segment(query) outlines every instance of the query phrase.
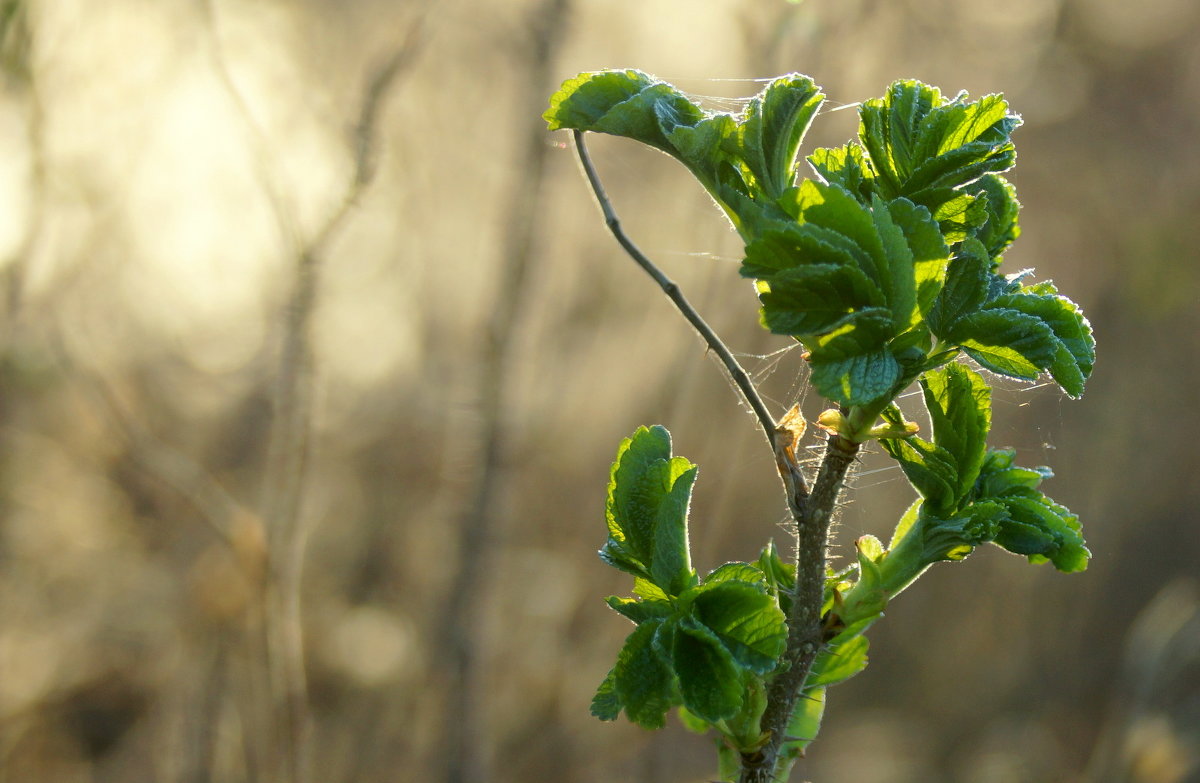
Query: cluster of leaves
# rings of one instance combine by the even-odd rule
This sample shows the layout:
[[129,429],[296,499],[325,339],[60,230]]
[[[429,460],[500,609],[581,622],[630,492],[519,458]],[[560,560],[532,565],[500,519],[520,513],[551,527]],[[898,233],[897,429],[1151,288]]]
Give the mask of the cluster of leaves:
[[774,80],[737,115],[705,111],[672,86],[638,71],[601,71],[570,79],[552,98],[546,117],[551,129],[567,128],[626,136],[664,151],[685,164],[724,210],[747,243],[741,274],[756,280],[764,327],[800,340],[809,351],[813,384],[826,399],[876,413],[915,378],[964,352],[988,370],[1027,381],[1047,372],[1071,397],[1080,395],[1095,358],[1091,329],[1078,308],[1047,283],[1028,285],[997,272],[1003,252],[1019,234],[1018,205],[1012,185],[999,175],[1016,161],[1010,134],[1020,123],[1001,96],[944,98],[937,89],[913,80],[895,82],[882,98],[862,103],[858,139],[838,148],[817,150],[807,158],[818,177],[798,183],[797,149],[825,98],[809,78],[793,74]]
[[[784,563],[770,544],[755,563],[727,562],[700,580],[691,565],[687,534],[687,519],[690,495],[697,468],[682,457],[672,457],[670,436],[662,426],[640,428],[621,444],[611,472],[606,509],[608,538],[600,553],[605,562],[634,576],[633,597],[609,596],[607,604],[636,625],[594,698],[591,712],[603,720],[614,720],[623,709],[630,720],[647,728],[663,727],[667,710],[678,707],[687,726],[700,732],[714,726],[726,738],[730,749],[750,751],[765,741],[758,724],[765,705],[765,682],[776,667],[788,639],[785,618],[795,577],[794,567]],[[815,735],[815,728],[806,734],[804,722],[814,720],[813,704],[823,704],[824,687],[851,677],[866,665],[866,639],[861,637],[847,647],[836,638],[817,662],[808,683],[809,697],[797,714],[796,743],[802,743]]]
[[[845,596],[839,596],[837,612],[844,623],[857,623],[877,617],[887,602],[935,562],[962,560],[981,544],[993,543],[1034,563],[1051,562],[1060,572],[1084,571],[1090,554],[1084,544],[1077,516],[1039,491],[1040,483],[1053,475],[1047,467],[1025,468],[1014,466],[1014,450],[989,449],[986,442],[991,424],[990,389],[981,375],[959,363],[925,373],[919,382],[933,430],[933,442],[915,436],[880,440],[884,448],[897,462],[920,496],[901,519],[886,550],[870,535],[858,540],[858,580]],[[895,425],[903,420],[897,407],[892,406],[884,412],[884,419]]]
[[[866,631],[893,597],[935,562],[962,559],[986,542],[1070,573],[1086,568],[1088,556],[1076,517],[1039,491],[1050,470],[1016,467],[1012,450],[990,449],[991,391],[983,375],[954,360],[964,354],[989,372],[1028,381],[1047,374],[1072,398],[1081,395],[1095,359],[1092,331],[1079,308],[1048,282],[1027,283],[1027,273],[1000,274],[1001,257],[1020,233],[1015,189],[1002,175],[1016,160],[1010,136],[1020,123],[1001,96],[945,98],[937,89],[916,81],[896,81],[881,98],[861,104],[857,140],[807,156],[815,178],[800,180],[799,145],[825,98],[809,77],[792,74],[774,80],[737,115],[706,111],[672,86],[635,70],[587,73],[563,83],[545,115],[550,127],[626,136],[662,150],[687,166],[728,216],[746,244],[741,274],[755,281],[763,326],[804,344],[814,387],[838,407],[821,414],[820,425],[855,444],[878,437],[920,495],[897,525],[888,548],[870,535],[857,540],[857,563],[827,577],[823,618],[829,642],[810,670],[781,751],[785,767],[819,729],[826,689],[866,666]],[[604,561],[634,576],[633,598],[609,597],[608,604],[636,625],[591,705],[595,716],[614,720],[621,711],[640,726],[659,727],[674,706],[689,729],[719,730],[723,780],[733,779],[737,752],[752,752],[769,739],[760,728],[766,693],[787,642],[795,569],[783,563],[769,544],[756,563],[728,563],[700,579],[693,570],[687,544],[687,510],[696,467],[672,454],[667,430],[643,427],[621,445],[609,485]],[[920,438],[893,401],[913,381],[919,382],[933,430],[931,442]]]

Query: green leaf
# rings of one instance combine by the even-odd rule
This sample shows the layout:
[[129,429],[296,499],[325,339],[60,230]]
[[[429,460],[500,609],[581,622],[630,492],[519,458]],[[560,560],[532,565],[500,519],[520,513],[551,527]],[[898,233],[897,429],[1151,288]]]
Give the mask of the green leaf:
[[612,70],[584,73],[568,81],[551,97],[549,109],[543,115],[550,130],[571,129],[605,133],[634,139],[672,154],[677,152],[667,136],[678,125],[694,126],[706,117],[705,113],[672,86],[638,70]]
[[635,577],[633,591],[635,595],[648,601],[669,602],[671,597],[662,589],[647,579]]
[[640,624],[649,620],[662,620],[674,613],[673,607],[665,601],[655,600],[643,600],[623,598],[616,596],[610,596],[604,600],[612,609],[636,624]]
[[599,687],[591,702],[590,713],[602,721],[616,721],[623,704],[616,694],[615,685],[615,669],[609,672]]
[[721,582],[732,581],[756,585],[761,592],[765,592],[768,586],[766,574],[757,566],[743,562],[728,562],[715,569],[703,578],[702,582],[703,586],[710,586]]
[[[671,669],[655,649],[654,638],[662,623],[649,620],[640,625],[629,635],[620,653],[612,674],[613,681],[612,692],[625,710],[627,717],[633,722],[647,729],[662,728],[665,724],[665,713],[678,702],[676,682]],[[607,696],[602,701],[601,709],[611,708],[612,698]]]
[[871,196],[874,191],[874,173],[861,145],[852,141],[841,148],[818,148],[807,158],[814,170],[830,185],[837,185],[848,192],[864,205],[871,204]]
[[878,175],[878,182],[887,197],[907,196],[935,212],[948,200],[954,197],[954,190],[970,184],[989,172],[1002,171],[1012,166],[1016,156],[1008,136],[1020,123],[1019,118],[1008,113],[1008,105],[1001,96],[990,95],[969,103],[964,93],[947,102],[936,88],[912,80],[893,83],[883,98],[867,101],[860,107],[860,138]]
[[782,560],[772,540],[765,546],[756,562],[757,567],[761,570],[782,611],[786,614],[791,609],[791,593],[795,585],[795,566]]
[[777,199],[787,188],[791,187],[796,177],[797,151],[801,141],[824,99],[811,78],[797,74],[789,74],[774,80],[757,96],[749,102],[739,129],[740,155],[760,188],[772,200]]
[[860,267],[885,294],[888,289],[889,270],[883,267],[885,256],[883,247],[870,210],[839,187],[826,185],[812,180],[805,180],[796,188],[790,189],[779,200],[780,206],[801,224],[815,226],[825,230],[819,235],[828,242],[837,243],[852,254]]
[[887,439],[879,441],[885,450],[897,461],[908,479],[932,510],[944,513],[951,513],[956,503],[959,481],[958,471],[955,456],[944,448],[917,437],[902,439]]
[[1031,468],[1023,468],[1014,465],[1015,449],[990,449],[987,454],[976,484],[975,496],[979,498],[1000,498],[1012,494],[1023,495],[1025,490],[1036,490],[1043,480],[1053,477],[1053,473],[1047,467]]
[[707,733],[712,727],[710,723],[695,715],[684,706],[680,706],[677,711],[677,714],[681,724],[689,732],[703,735]]
[[888,545],[888,550],[894,550],[904,538],[912,529],[917,520],[923,501],[917,498],[910,506],[898,522],[895,528],[891,539]]
[[805,690],[797,701],[789,721],[787,731],[787,740],[782,751],[789,756],[796,757],[802,755],[804,750],[818,735],[824,714],[826,699],[826,689],[819,687]]
[[[769,280],[779,273],[799,267],[822,265],[853,268],[861,271],[874,265],[866,251],[851,238],[835,230],[812,223],[799,223],[778,221],[747,245],[745,258],[740,271],[741,276]],[[873,282],[868,299],[870,305],[883,305],[885,301],[882,293]]]
[[[721,180],[720,173],[723,167],[731,166],[733,161],[728,151],[736,142],[738,126],[733,116],[726,114],[715,114],[692,125],[676,124],[665,136],[673,150],[671,154],[688,166],[703,184],[711,189]],[[740,191],[746,192],[745,184],[740,175],[735,175],[735,183]]]
[[867,652],[869,644],[867,637],[860,635],[836,645],[827,646],[817,657],[805,685],[806,689],[816,687],[825,687],[845,681],[865,669],[868,662]]
[[858,267],[812,264],[785,270],[772,276],[764,285],[761,295],[763,325],[774,333],[795,336],[813,336],[830,332],[851,320],[859,309],[882,299],[878,289]]
[[923,316],[929,312],[944,283],[950,258],[950,250],[935,217],[925,207],[902,198],[888,202],[887,206],[892,220],[902,231],[906,244],[911,251],[918,312]]
[[1014,465],[1014,450],[989,450],[974,491],[976,497],[1002,507],[1006,511],[994,541],[1008,551],[1028,556],[1031,562],[1052,562],[1058,570],[1069,573],[1086,569],[1090,553],[1084,543],[1079,519],[1067,509],[1051,500],[1038,489],[1042,481],[1054,475],[1048,468],[1024,468]]
[[795,565],[784,562],[779,555],[777,548],[772,541],[764,547],[757,562],[758,566],[767,578],[768,582],[775,587],[782,587],[787,590],[793,589],[795,584]]
[[1018,219],[1020,204],[1016,197],[1015,187],[1002,176],[995,174],[989,174],[982,177],[976,184],[982,191],[985,198],[981,199],[986,209],[986,221],[976,233],[976,237],[985,247],[994,264],[999,264],[1001,254],[1011,245],[1020,234]]
[[774,80],[738,116],[704,111],[674,87],[637,70],[586,72],[565,82],[553,97],[545,116],[550,130],[569,129],[606,133],[633,139],[667,152],[686,165],[721,206],[744,238],[754,238],[764,217],[779,214],[773,202],[791,186],[796,174],[796,152],[824,97],[808,77],[793,73]]
[[671,458],[671,437],[665,428],[657,426],[651,428],[641,427],[630,438],[623,441],[611,470],[606,513],[609,537],[600,554],[605,561],[640,578],[650,580],[669,595],[676,595],[696,581],[691,567],[687,538],[687,516],[691,490],[697,468],[682,457]]
[[939,90],[914,81],[892,83],[884,97],[866,101],[860,107],[859,138],[869,155],[878,177],[878,183],[886,188],[885,195],[892,198],[903,194],[902,188],[918,161],[914,159],[918,141],[918,135],[921,122],[932,109],[943,102]]
[[729,580],[708,583],[697,588],[691,606],[691,611],[696,620],[704,625],[729,651],[739,666],[759,674],[765,674],[774,668],[786,645],[787,629],[784,615],[774,600],[759,583]]
[[928,316],[928,324],[932,332],[940,339],[945,339],[957,321],[966,315],[977,311],[987,299],[991,265],[991,261],[982,243],[969,237],[962,244],[957,255],[949,262],[945,283],[933,304]]
[[[860,634],[881,615],[887,605],[888,597],[883,582],[883,576],[879,566],[884,556],[881,543],[874,536],[864,535],[855,541],[858,577],[851,589],[843,595],[840,601],[835,601],[833,605],[838,606],[837,613],[845,623],[856,629],[855,633]],[[839,642],[849,640],[850,636],[843,636],[844,630],[839,635]]]
[[876,308],[861,311],[849,322],[831,333],[806,343],[810,348],[811,382],[824,397],[844,405],[864,405],[886,397],[892,392],[901,375],[900,364],[885,344],[892,331],[890,314]]
[[1058,350],[1058,341],[1051,329],[1039,318],[1011,309],[990,309],[968,314],[956,321],[946,339],[960,346],[983,367],[999,374],[1023,380],[1033,380],[1053,363]]
[[[1017,293],[1002,295],[987,304],[987,308],[1014,310],[1036,317],[1048,326],[1056,339],[1055,354],[1048,368],[1051,376],[1070,397],[1077,398],[1082,395],[1084,384],[1093,367],[1095,359],[1095,344],[1090,325],[1078,307],[1068,299],[1053,292],[1053,286],[1038,288],[1028,287]],[[1034,292],[1049,290],[1046,294]]]
[[[1065,573],[1079,572],[1086,569],[1091,554],[1084,543],[1078,518],[1064,507],[1055,503],[1039,493],[1032,497],[1009,496],[1001,501],[1009,513],[1012,527],[1021,526],[1027,530],[1034,529],[1050,541],[1050,545],[1040,551],[1021,552],[1003,543],[1005,548],[1018,553],[1028,555],[1031,562],[1052,562],[1056,569]],[[1002,543],[998,536],[997,543]]]
[[670,435],[664,427],[656,426],[652,428],[639,427],[631,437],[622,441],[611,470],[606,507],[606,517],[609,534],[608,541],[601,553],[606,561],[637,576],[649,577],[648,567],[654,514],[646,514],[641,500],[647,475],[654,471],[657,464],[670,458],[671,450]]
[[655,583],[672,595],[677,595],[696,582],[696,575],[691,566],[687,530],[687,520],[692,486],[698,469],[684,458],[678,457],[665,463],[660,470],[662,485],[666,492],[659,505],[655,528],[654,548],[651,565],[651,575]]
[[971,553],[975,547],[994,538],[997,528],[995,516],[1004,514],[1004,508],[997,504],[974,504],[965,510],[939,516],[931,512],[925,503],[917,501],[908,510],[898,525],[888,550],[878,563],[882,589],[888,600],[900,593],[933,563],[946,560],[961,560]]
[[926,201],[937,204],[932,215],[937,222],[947,244],[959,243],[976,233],[988,220],[986,197],[973,196],[950,188],[932,192],[926,197]]
[[922,550],[921,558],[927,564],[943,561],[958,561],[968,556],[974,548],[995,538],[1003,510],[999,505],[988,503],[975,503],[949,517],[940,517],[923,510],[917,523]]
[[680,693],[685,707],[695,715],[710,723],[734,716],[742,705],[743,687],[741,672],[729,651],[711,630],[691,619],[683,619],[675,631],[671,650],[673,667],[678,679]]
[[[892,320],[899,332],[916,323],[916,282],[913,252],[903,229],[893,221],[890,205],[874,194],[871,213],[883,250],[883,256],[878,268],[880,275],[880,286],[883,290],[892,315]],[[911,218],[915,216],[915,206],[906,200],[896,200],[897,211]],[[932,229],[937,233],[936,225]]]
[[1056,536],[1045,526],[1016,519],[1006,514],[995,539],[994,543],[1012,553],[1025,556],[1046,555],[1057,550],[1059,542]]
[[991,400],[990,387],[980,375],[960,364],[949,364],[942,368],[926,373],[921,380],[925,403],[931,419],[935,444],[948,452],[955,462],[957,475],[954,497],[956,503],[974,487],[986,454],[986,440],[991,424]]

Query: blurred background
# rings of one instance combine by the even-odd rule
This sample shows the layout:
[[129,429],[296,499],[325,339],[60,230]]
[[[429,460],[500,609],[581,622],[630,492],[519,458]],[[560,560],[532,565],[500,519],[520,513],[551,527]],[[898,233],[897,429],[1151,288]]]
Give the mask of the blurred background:
[[[50,782],[705,781],[714,773],[712,742],[671,727],[658,735],[590,718],[587,705],[629,628],[600,599],[630,589],[626,578],[599,562],[605,485],[616,445],[640,423],[666,424],[680,453],[702,466],[690,521],[697,568],[753,557],[768,537],[787,547],[786,511],[769,452],[714,360],[607,233],[564,134],[548,135],[539,116],[556,85],[580,71],[633,66],[670,80],[714,109],[737,111],[767,76],[807,72],[830,97],[804,148],[841,143],[855,132],[854,102],[878,95],[894,78],[917,77],[952,93],[1004,92],[1026,121],[1016,135],[1023,235],[1006,258],[1009,272],[1031,266],[1083,306],[1098,334],[1100,360],[1083,401],[1067,401],[1053,387],[1000,383],[992,442],[1018,448],[1020,464],[1054,467],[1048,493],[1080,515],[1094,558],[1088,572],[1067,577],[988,548],[964,564],[936,566],[872,631],[872,666],[832,692],[826,726],[794,777],[824,783],[1200,782],[1200,481],[1196,480],[1200,257],[1192,239],[1200,203],[1200,6],[1193,0],[803,0],[434,2],[361,0],[2,0],[0,29],[0,783]],[[738,278],[737,237],[682,167],[631,142],[593,137],[590,148],[628,232],[680,285],[760,381],[777,414],[801,398],[810,421],[824,406],[807,389],[799,353],[758,327],[751,288]],[[865,456],[837,529],[836,558],[863,532],[884,536],[911,498],[902,476],[876,453]]]

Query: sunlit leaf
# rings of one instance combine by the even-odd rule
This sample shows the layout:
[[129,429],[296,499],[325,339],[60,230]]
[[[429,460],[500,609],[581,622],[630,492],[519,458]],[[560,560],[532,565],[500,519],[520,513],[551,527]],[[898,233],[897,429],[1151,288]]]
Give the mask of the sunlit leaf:
[[986,440],[991,424],[991,389],[981,376],[964,366],[952,363],[924,375],[921,380],[924,399],[933,427],[934,443],[943,448],[953,457],[957,470],[955,500],[962,499],[974,486],[986,455]]
[[712,631],[697,622],[686,620],[681,621],[673,636],[672,661],[678,680],[682,701],[689,711],[704,720],[714,722],[733,716],[741,706],[743,696],[742,675],[731,654]]
[[786,644],[787,630],[784,616],[773,598],[757,584],[740,581],[721,581],[706,584],[698,588],[692,603],[692,615],[713,633],[731,653],[739,666],[763,674],[773,669]]
[[965,315],[953,324],[947,339],[959,345],[983,367],[996,373],[1023,380],[1033,380],[1053,363],[1058,350],[1058,342],[1052,330],[1039,318],[1011,309],[991,309]]
[[609,537],[601,553],[606,562],[650,581],[670,595],[676,595],[696,581],[690,562],[687,537],[687,516],[691,490],[697,468],[682,457],[671,458],[671,437],[664,427],[656,426],[651,428],[641,427],[619,447],[617,458],[612,467],[606,509]]
[[[654,637],[661,623],[652,621],[639,625],[628,637],[620,653],[612,675],[613,680],[612,693],[622,706],[631,721],[645,728],[660,728],[665,725],[665,713],[678,702],[677,688],[674,675],[666,662],[653,646]],[[602,695],[605,687],[603,683],[596,697],[601,700],[601,710],[611,708],[613,696]]]
[[806,688],[824,687],[842,682],[861,672],[868,664],[867,652],[869,645],[867,637],[860,635],[836,645],[827,646],[818,656],[814,663],[809,677],[806,681]]

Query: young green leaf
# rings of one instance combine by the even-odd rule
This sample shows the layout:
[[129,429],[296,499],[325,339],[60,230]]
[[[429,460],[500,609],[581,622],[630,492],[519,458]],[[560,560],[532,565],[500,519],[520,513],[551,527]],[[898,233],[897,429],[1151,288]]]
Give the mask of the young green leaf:
[[640,624],[649,620],[660,620],[665,619],[674,613],[674,609],[668,602],[659,600],[643,600],[623,598],[616,596],[610,596],[604,600],[612,609],[636,624]]
[[1053,475],[1047,468],[1022,468],[1014,465],[1014,452],[1010,450],[991,450],[987,455],[973,494],[978,500],[974,505],[986,502],[998,505],[1005,510],[994,542],[1011,552],[1028,556],[1032,563],[1052,562],[1058,570],[1069,573],[1086,569],[1090,553],[1084,543],[1079,519],[1065,507],[1054,502],[1038,489],[1042,481]]
[[987,173],[1007,170],[1013,163],[1016,155],[1008,136],[1020,123],[1019,117],[1009,114],[1007,104],[1001,96],[990,95],[968,104],[966,94],[961,94],[952,101],[946,101],[937,89],[915,81],[901,81],[893,84],[883,98],[864,102],[860,109],[860,138],[878,175],[876,180],[887,198],[905,196],[935,212],[955,195],[955,190],[967,186]]
[[618,717],[623,705],[615,690],[615,667],[605,677],[593,698],[590,708],[590,713],[602,721],[615,721]]
[[664,427],[656,426],[651,428],[641,427],[630,438],[623,441],[611,470],[606,512],[609,535],[601,555],[606,562],[653,583],[669,595],[677,595],[697,581],[691,568],[687,537],[687,516],[691,490],[697,468],[681,456],[672,458],[670,435]]
[[865,405],[886,397],[892,392],[901,376],[901,368],[895,356],[886,346],[892,331],[891,314],[876,307],[856,313],[854,318],[828,335],[821,336],[806,343],[810,348],[811,383],[825,398],[847,405]]
[[955,462],[957,477],[954,494],[956,505],[974,486],[986,455],[986,440],[991,424],[991,400],[990,387],[980,375],[962,365],[951,363],[940,369],[926,373],[921,380],[925,404],[931,419],[935,444],[948,452]]
[[1013,310],[1036,317],[1049,327],[1055,339],[1055,354],[1048,367],[1051,376],[1070,397],[1077,398],[1082,395],[1085,381],[1090,374],[1095,360],[1095,344],[1090,325],[1077,306],[1067,298],[1057,295],[1051,284],[1023,288],[1021,292],[999,296],[987,304],[987,309]]
[[701,583],[706,587],[714,585],[721,582],[732,581],[754,585],[762,592],[766,592],[768,587],[767,576],[759,567],[745,562],[729,562],[718,567],[704,577]]
[[666,491],[659,504],[654,533],[654,546],[650,570],[654,582],[672,595],[676,595],[697,582],[695,571],[691,568],[689,544],[687,534],[687,520],[691,491],[698,468],[680,456],[663,463],[659,470],[663,487]]
[[888,439],[880,441],[881,445],[899,464],[908,479],[931,509],[943,514],[952,513],[958,497],[959,477],[956,457],[945,448],[917,437],[903,439]]
[[949,262],[945,282],[932,306],[927,319],[930,330],[940,339],[946,339],[955,323],[966,315],[977,311],[987,299],[989,280],[991,276],[991,260],[983,244],[975,239],[969,238],[964,240],[954,258]]
[[671,651],[673,668],[678,678],[680,692],[684,706],[695,715],[709,722],[714,722],[734,716],[742,705],[743,692],[742,673],[731,654],[712,631],[699,623],[685,618],[678,625],[673,635]]
[[859,268],[847,265],[809,264],[782,271],[761,282],[760,287],[763,325],[774,333],[786,335],[818,335],[830,332],[850,321],[865,303],[883,299],[878,289]]
[[602,720],[610,714],[614,699],[622,705],[629,720],[645,728],[662,728],[665,724],[665,713],[679,701],[676,678],[667,663],[655,648],[654,639],[662,623],[658,621],[648,621],[638,626],[627,638],[612,673],[611,696],[606,692],[607,678],[593,702],[593,711],[599,700]]
[[[913,250],[909,245],[910,239],[902,228],[893,219],[889,204],[880,199],[878,195],[873,195],[871,215],[883,249],[883,256],[877,268],[883,272],[880,283],[885,295],[897,331],[904,331],[916,323],[916,273]],[[897,210],[910,218],[915,217],[912,203],[905,200],[896,200]],[[938,230],[933,225],[933,230],[936,235]]]
[[572,129],[605,133],[634,139],[674,155],[677,151],[667,136],[677,125],[694,126],[706,117],[705,113],[672,86],[640,71],[634,70],[612,70],[584,73],[566,81],[550,100],[550,106],[543,116],[550,130]]
[[789,190],[779,200],[780,206],[800,224],[815,226],[824,230],[820,236],[830,242],[837,241],[840,246],[850,251],[860,267],[886,295],[890,288],[890,270],[886,267],[884,247],[869,208],[859,203],[842,188],[822,184],[812,180],[805,180],[800,186]]
[[784,614],[760,583],[731,580],[706,583],[695,590],[691,605],[691,611],[694,618],[711,632],[729,651],[738,665],[759,674],[765,674],[773,669],[786,644],[787,630]]
[[[775,275],[798,267],[822,265],[853,268],[861,272],[874,266],[866,251],[851,238],[835,230],[815,224],[777,221],[746,246],[746,255],[739,273],[744,277],[768,280]],[[872,288],[863,293],[872,305],[884,305],[885,301],[882,291],[872,282]]]
[[792,186],[796,177],[797,153],[800,143],[825,98],[809,77],[793,73],[772,81],[759,96],[750,100],[739,128],[739,154],[758,186],[770,200],[776,199],[788,188]]
[[[916,288],[917,315],[924,316],[928,313],[944,284],[951,253],[935,215],[931,215],[929,209],[901,197],[887,203],[891,220],[901,230],[909,251],[912,255],[914,281]],[[914,317],[913,324],[919,320]]]
[[996,498],[1011,494],[1021,494],[1024,489],[1037,489],[1044,480],[1053,477],[1052,471],[1047,467],[1025,468],[1015,466],[1015,449],[989,449],[976,484],[975,496],[981,498]]
[[804,750],[818,735],[824,714],[826,702],[826,688],[816,687],[804,691],[797,701],[788,724],[787,733],[788,738],[784,745],[783,753],[793,759],[802,755]]
[[1058,352],[1058,341],[1050,327],[1039,318],[1013,309],[990,309],[967,314],[953,323],[946,340],[960,346],[983,367],[999,374],[1023,380],[1032,380],[1052,365]]
[[565,82],[552,98],[544,116],[550,130],[567,129],[607,133],[636,140],[664,151],[686,165],[720,205],[746,240],[755,237],[763,220],[782,216],[773,203],[795,181],[797,148],[824,98],[809,78],[795,73],[772,80],[740,116],[704,111],[674,87],[638,70],[587,72]]
[[814,663],[809,677],[806,681],[806,688],[827,687],[844,681],[861,672],[866,666],[868,662],[867,652],[869,645],[867,637],[859,635],[838,644],[827,646],[818,656]]
[[841,148],[819,148],[807,157],[812,167],[828,184],[842,187],[864,205],[870,204],[874,188],[874,173],[862,147],[856,142],[852,141]]
[[1016,197],[1015,187],[1002,176],[995,174],[989,174],[980,178],[975,187],[980,188],[983,198],[978,199],[986,208],[986,221],[975,233],[976,238],[983,244],[995,266],[999,264],[1001,255],[1020,234],[1018,219],[1020,204]]
[[927,202],[939,204],[933,211],[933,217],[937,222],[947,244],[956,244],[977,233],[988,220],[986,197],[978,195],[970,195],[951,188],[932,191],[926,198]]

